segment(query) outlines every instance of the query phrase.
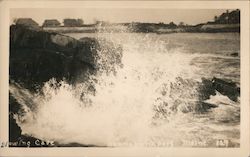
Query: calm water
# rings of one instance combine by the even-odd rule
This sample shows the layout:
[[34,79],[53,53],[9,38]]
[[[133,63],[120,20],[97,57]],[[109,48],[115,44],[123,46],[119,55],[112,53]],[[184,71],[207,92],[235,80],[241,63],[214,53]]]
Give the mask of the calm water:
[[[171,146],[198,147],[216,147],[220,139],[230,147],[238,147],[240,142],[240,101],[235,102],[218,92],[207,100],[202,101],[220,106],[203,113],[195,111],[196,106],[201,103],[199,87],[202,78],[210,79],[215,77],[232,80],[240,84],[240,37],[238,33],[219,33],[213,34],[201,33],[182,33],[161,35],[153,34],[122,33],[112,34],[66,34],[77,39],[84,37],[93,37],[110,41],[116,46],[122,46],[122,67],[118,66],[116,75],[101,73],[93,76],[93,80],[99,80],[95,85],[96,92],[94,95],[86,89],[88,83],[83,83],[73,86],[63,82],[63,86],[57,90],[49,86],[53,80],[48,82],[43,89],[49,97],[40,97],[30,93],[30,97],[34,97],[37,107],[36,111],[29,111],[22,117],[26,121],[18,121],[24,133],[46,140],[53,140],[63,144],[75,142],[76,143],[103,146],[158,146],[167,147]],[[108,46],[103,45],[103,51],[98,52],[100,63],[104,63],[117,54],[107,53]],[[80,101],[79,96],[84,92],[84,96]],[[109,68],[108,65],[102,68]],[[16,90],[14,86],[11,90]]]

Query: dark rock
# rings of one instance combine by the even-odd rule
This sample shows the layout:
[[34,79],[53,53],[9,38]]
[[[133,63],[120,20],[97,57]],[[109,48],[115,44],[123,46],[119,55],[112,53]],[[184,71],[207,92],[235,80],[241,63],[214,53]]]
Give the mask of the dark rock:
[[88,49],[89,50],[81,49],[82,50],[88,52],[93,52],[90,54],[86,54],[85,52],[84,57],[81,52],[80,50],[80,55],[77,55],[76,59],[77,58],[83,58],[82,60],[86,59],[90,62],[94,63],[96,69],[107,73],[111,73],[115,74],[116,72],[116,68],[119,67],[119,68],[123,67],[121,59],[122,59],[122,49],[120,45],[115,45],[114,43],[102,38],[99,38],[98,41],[92,38],[84,37],[86,38],[81,38],[80,41],[84,43],[86,45],[90,45],[91,50],[92,49],[95,48],[96,50],[97,51],[92,51]]
[[240,95],[240,88],[238,87],[237,86],[235,82],[223,80],[218,78],[213,77],[212,82],[214,89],[221,93],[222,94],[228,96],[231,100],[236,101],[237,101],[237,99]]
[[11,93],[9,93],[9,112],[13,114],[19,113],[18,112],[21,108],[20,104],[18,103]]
[[15,48],[15,49],[19,48],[24,49],[47,49],[52,51],[56,51],[68,56],[72,56],[72,51],[76,50],[76,46],[77,46],[79,41],[73,38],[59,34],[55,33],[51,33],[40,30],[29,29],[29,28],[23,26],[17,25],[12,25],[10,28],[10,49]]
[[21,131],[22,132],[20,127],[17,125],[16,121],[13,117],[13,113],[10,113],[9,116],[9,141],[12,142],[18,141],[18,139],[21,135]]
[[[78,40],[81,42],[78,46],[78,51],[74,54],[74,58],[78,59],[79,61],[89,63],[91,65],[93,65],[93,68],[96,68],[96,59],[98,56],[97,51],[101,51],[100,43],[96,40],[97,39],[85,37]],[[86,46],[87,45],[89,46]]]
[[93,74],[96,70],[94,57],[96,48],[98,42],[94,39],[83,41],[79,41],[73,38],[62,35],[61,34],[45,32],[40,30],[33,30],[26,27],[12,25],[10,29],[10,61],[9,65],[10,75],[10,79],[15,81],[21,84],[26,88],[31,90],[35,90],[35,88],[41,88],[44,82],[48,81],[49,79],[54,78],[60,80],[64,79],[72,82],[76,81],[79,74],[81,74],[81,77],[86,77],[86,75]]
[[[63,35],[56,33],[46,32],[42,30],[35,30],[19,25],[12,25],[10,28],[10,61],[9,65],[10,75],[10,80],[14,80],[26,88],[32,90],[40,89],[44,82],[48,81],[49,79],[54,78],[57,80],[65,80],[73,83],[87,80],[89,76],[95,74],[97,70],[104,69],[109,72],[114,72],[116,64],[120,64],[121,66],[122,49],[107,41],[102,41],[103,46],[100,45],[100,42],[93,38],[83,38],[79,40]],[[109,58],[103,62],[97,62],[101,59],[97,54],[101,51],[103,56]]]
[[13,116],[18,113],[18,112],[21,108],[21,106],[20,105],[12,95],[13,94],[9,93],[9,140],[10,142],[14,142],[18,140],[18,139],[21,135],[21,128],[17,125],[16,121]]
[[237,99],[240,95],[240,89],[241,88],[237,87],[236,83],[229,80],[227,80],[216,78],[214,76],[214,78],[210,80],[211,79],[202,79],[202,82],[198,89],[201,94],[199,97],[200,100],[202,101],[208,99],[209,99],[210,95],[215,95],[217,91],[224,95],[229,97],[231,100],[236,101],[237,101]]
[[207,112],[209,109],[219,107],[217,105],[213,104],[207,103],[203,101],[204,102],[198,102],[195,109],[197,109],[195,110],[202,113],[203,112]]
[[236,51],[235,53],[231,53],[230,56],[234,57],[238,57],[239,55]]
[[67,68],[69,68],[65,65],[69,64],[70,60],[70,59],[62,55],[60,55],[49,50],[33,49],[15,49],[11,51],[9,67],[10,79],[14,80],[29,89],[33,89],[40,86],[51,78],[53,77],[57,79],[61,79],[64,77],[68,78],[67,77]]
[[240,88],[238,87],[237,86],[235,82],[225,80],[213,77],[215,78],[211,79],[208,79],[202,78],[202,81],[197,90],[199,91],[199,102],[198,102],[196,107],[196,111],[201,112],[205,112],[212,108],[218,107],[217,105],[211,104],[204,102],[206,100],[210,98],[210,96],[215,95],[216,95],[216,91],[217,91],[226,96],[230,99],[234,101],[237,101],[237,99],[240,95]]
[[197,90],[198,90],[200,94],[199,95],[199,100],[202,101],[209,99],[211,95],[216,95],[215,89],[211,80],[203,78],[202,77],[202,81]]

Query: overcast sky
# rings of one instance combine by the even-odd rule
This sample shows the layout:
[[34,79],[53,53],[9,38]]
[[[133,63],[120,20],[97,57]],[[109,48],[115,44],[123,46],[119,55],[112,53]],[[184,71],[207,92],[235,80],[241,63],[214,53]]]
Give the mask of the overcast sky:
[[213,20],[214,16],[218,16],[222,13],[226,11],[225,9],[145,9],[141,8],[137,9],[133,8],[118,8],[114,9],[96,8],[90,9],[92,8],[76,9],[46,9],[40,8],[25,9],[11,9],[10,13],[10,17],[11,23],[14,18],[28,18],[28,17],[33,19],[41,25],[45,19],[58,19],[61,23],[64,18],[82,18],[85,24],[96,22],[94,20],[99,20],[119,23],[122,22],[154,22],[156,23],[161,22],[168,23],[172,21],[176,23],[183,22],[187,24],[196,24],[205,22]]

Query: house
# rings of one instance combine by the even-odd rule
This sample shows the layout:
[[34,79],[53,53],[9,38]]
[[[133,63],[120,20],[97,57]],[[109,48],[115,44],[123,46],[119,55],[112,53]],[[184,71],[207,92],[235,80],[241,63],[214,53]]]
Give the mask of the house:
[[65,27],[79,27],[83,26],[83,20],[81,19],[71,19],[67,18],[69,19],[64,19],[64,21],[63,22]]
[[218,18],[216,15],[215,19],[215,23],[218,24],[239,24],[240,22],[240,11],[241,10],[237,9],[235,10],[234,10],[230,12],[228,10],[224,13],[222,13]]
[[43,27],[56,27],[60,26],[61,23],[57,20],[55,19],[48,19],[46,20],[45,20],[42,26]]
[[15,20],[15,24],[17,25],[21,25],[31,28],[40,28],[38,23],[36,22],[31,18],[19,18]]

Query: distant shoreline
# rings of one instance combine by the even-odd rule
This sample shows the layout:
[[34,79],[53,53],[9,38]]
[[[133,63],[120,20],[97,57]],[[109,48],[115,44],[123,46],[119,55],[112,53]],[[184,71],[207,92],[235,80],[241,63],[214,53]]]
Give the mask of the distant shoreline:
[[130,33],[154,33],[158,34],[179,33],[185,32],[196,33],[209,33],[232,32],[240,32],[240,11],[241,10],[237,9],[230,12],[228,10],[224,13],[219,16],[215,16],[213,21],[209,21],[205,23],[201,23],[196,25],[189,25],[182,22],[176,24],[173,22],[168,23],[161,22],[157,23],[141,22],[114,23],[112,23],[105,21],[96,21],[96,23],[90,24],[84,24],[83,19],[79,19],[67,18],[63,20],[63,25],[56,19],[45,19],[44,23],[41,26],[35,21],[31,18],[19,18],[14,21],[13,25],[23,25],[34,29],[43,30],[48,32],[65,33],[110,33],[108,32],[121,33],[125,32]]
[[[42,28],[44,31],[62,33],[98,33],[96,32],[102,33],[106,33],[110,32],[117,33],[125,33],[123,32],[132,33],[155,33],[159,34],[178,33],[220,33],[231,32],[235,32],[239,33],[240,31],[240,24],[206,24],[194,26],[186,26],[174,28],[160,27],[155,26],[155,24],[145,24],[141,23],[143,24],[137,24],[136,26],[131,27],[131,25],[120,24],[116,24],[104,26],[97,26],[93,25],[89,26],[89,25],[78,27],[67,27],[63,26],[57,27],[44,27]],[[145,25],[144,26],[143,29],[141,25]]]

